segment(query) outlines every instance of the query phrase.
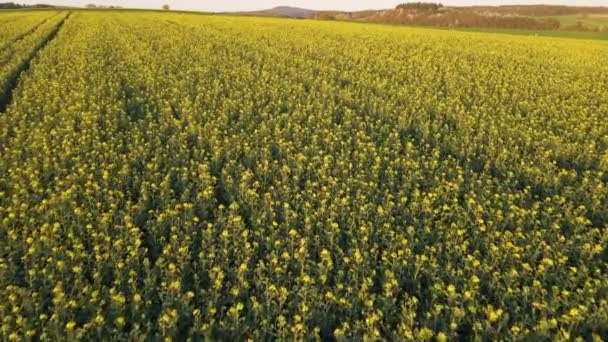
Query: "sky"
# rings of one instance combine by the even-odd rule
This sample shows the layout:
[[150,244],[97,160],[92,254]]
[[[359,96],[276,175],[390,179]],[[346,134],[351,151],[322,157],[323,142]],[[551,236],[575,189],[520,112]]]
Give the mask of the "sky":
[[[330,9],[352,11],[366,9],[376,9],[391,8],[406,0],[397,1],[387,0],[222,0],[218,1],[204,0],[83,0],[41,0],[27,1],[12,0],[15,2],[29,4],[41,3],[71,6],[83,6],[89,3],[100,5],[112,5],[136,8],[161,8],[163,4],[168,4],[172,9],[181,10],[216,11],[241,11],[267,9],[277,6],[291,6],[319,10],[326,10]],[[440,2],[447,6],[490,5],[529,4],[553,4],[577,6],[608,6],[608,0],[444,0],[427,0]]]

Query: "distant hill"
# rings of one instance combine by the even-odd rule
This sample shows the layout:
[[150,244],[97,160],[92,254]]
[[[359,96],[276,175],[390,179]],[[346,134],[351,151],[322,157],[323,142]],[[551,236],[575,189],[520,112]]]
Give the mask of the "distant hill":
[[289,17],[294,18],[308,18],[313,17],[317,12],[313,10],[294,7],[284,6],[280,6],[268,10],[262,11],[272,14]]
[[271,9],[255,11],[247,12],[240,12],[237,14],[248,15],[258,15],[265,16],[284,17],[300,19],[308,18],[312,18],[316,16],[317,12],[313,10],[301,8],[286,6],[279,6]]

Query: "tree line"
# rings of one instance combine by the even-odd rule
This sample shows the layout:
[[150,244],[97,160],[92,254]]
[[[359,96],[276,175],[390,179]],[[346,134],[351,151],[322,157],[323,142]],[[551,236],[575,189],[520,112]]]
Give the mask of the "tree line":
[[438,10],[444,6],[440,3],[436,3],[418,2],[411,2],[407,3],[402,3],[396,6],[396,9],[415,10],[430,10],[434,11]]
[[56,6],[45,4],[35,4],[33,5],[19,4],[11,2],[6,2],[8,3],[0,3],[0,9],[13,9],[34,8],[53,8]]

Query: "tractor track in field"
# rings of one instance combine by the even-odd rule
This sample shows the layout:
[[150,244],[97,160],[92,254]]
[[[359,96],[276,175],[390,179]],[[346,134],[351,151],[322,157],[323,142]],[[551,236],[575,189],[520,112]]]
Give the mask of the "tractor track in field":
[[60,15],[61,15],[61,12],[60,12],[45,18],[36,24],[32,27],[12,38],[6,43],[4,45],[0,46],[0,51],[2,51],[18,41],[23,39],[29,35],[33,33],[40,27],[47,22]]
[[[68,14],[60,20],[50,32],[34,47],[29,55],[20,65],[18,65],[7,80],[4,86],[0,91],[0,113],[4,113],[12,100],[14,91],[18,86],[22,74],[26,73],[29,69],[32,62],[41,50],[45,48],[57,35],[63,26],[65,22],[69,19],[73,12],[68,12]],[[38,27],[48,20],[56,16],[48,18],[34,28],[28,33],[33,33]],[[22,39],[28,34],[24,34],[21,38]]]

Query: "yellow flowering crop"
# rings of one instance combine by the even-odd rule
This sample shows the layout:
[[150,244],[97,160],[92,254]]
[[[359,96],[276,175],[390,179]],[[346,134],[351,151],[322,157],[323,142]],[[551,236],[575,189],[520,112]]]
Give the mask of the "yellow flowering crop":
[[72,10],[0,12],[0,340],[254,340],[438,340],[607,340],[608,318],[608,46],[607,42],[477,33],[352,23],[177,13]]

